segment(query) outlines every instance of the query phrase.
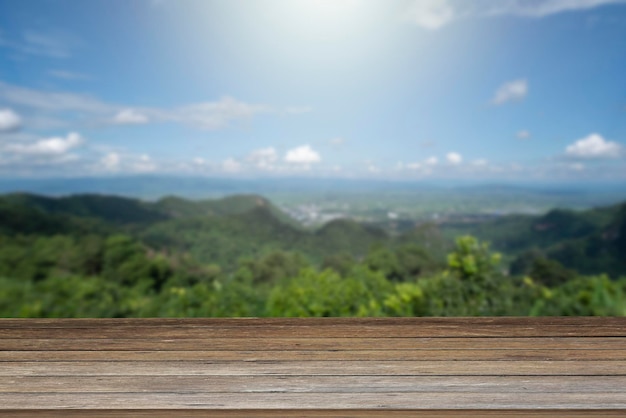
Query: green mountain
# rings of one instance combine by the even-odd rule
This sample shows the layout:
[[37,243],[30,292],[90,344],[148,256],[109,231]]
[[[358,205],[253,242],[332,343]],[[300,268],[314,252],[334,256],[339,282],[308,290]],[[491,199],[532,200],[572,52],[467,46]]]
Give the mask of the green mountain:
[[614,214],[609,223],[593,229],[581,237],[563,240],[547,248],[546,255],[550,258],[558,261],[567,267],[584,274],[591,274],[602,271],[616,277],[626,272],[626,204],[611,208]]
[[165,220],[168,216],[160,212],[151,204],[135,199],[113,196],[88,194],[54,198],[28,194],[19,193],[4,196],[0,198],[0,202],[16,207],[20,207],[32,209],[51,215],[61,215],[85,218],[94,218],[108,223],[120,225],[137,224],[147,224]]
[[516,274],[528,273],[538,263],[545,267],[544,259],[549,259],[565,268],[587,274],[605,272],[615,277],[626,271],[626,203],[583,211],[555,209],[541,216],[519,215],[504,216],[485,222],[446,223],[438,226],[426,224],[392,236],[378,226],[345,219],[334,220],[314,231],[306,230],[266,199],[257,195],[237,195],[214,200],[193,201],[171,196],[152,203],[121,197],[89,194],[54,198],[28,194],[11,194],[0,197],[0,234],[10,236],[28,235],[37,236],[69,235],[78,236],[93,234],[103,236],[122,232],[130,235],[156,251],[187,254],[202,263],[219,265],[226,270],[233,270],[241,259],[252,259],[277,251],[299,252],[319,266],[332,257],[351,257],[358,260],[364,259],[373,249],[383,247],[396,248],[403,245],[418,245],[430,252],[434,259],[443,259],[453,239],[461,235],[471,235],[491,243],[492,248],[505,254],[505,261],[511,262],[511,271]]
[[542,216],[512,215],[481,223],[449,224],[440,226],[447,237],[469,234],[490,242],[494,248],[509,255],[514,266],[512,273],[525,273],[536,258],[546,258],[556,261],[565,267],[586,274],[596,274],[602,271],[616,277],[626,272],[626,237],[626,203],[578,212],[570,210],[555,209]]
[[195,259],[219,263],[226,268],[234,267],[240,258],[254,258],[273,251],[286,251],[299,252],[318,262],[330,255],[340,252],[362,257],[373,243],[381,241],[388,243],[389,239],[384,231],[350,221],[334,221],[314,232],[308,231],[281,220],[270,205],[259,205],[245,212],[221,216],[211,213],[200,216],[179,217],[150,226],[140,236],[147,244],[157,248],[167,248],[190,253]]
[[109,229],[101,220],[93,218],[81,218],[68,213],[60,212],[49,212],[37,205],[30,204],[38,199],[25,198],[21,196],[0,197],[0,235],[14,236],[19,235],[33,235],[46,236],[62,234],[106,233]]
[[313,240],[315,245],[324,250],[325,255],[329,255],[339,253],[347,253],[359,257],[365,256],[369,250],[376,244],[390,244],[391,239],[383,230],[373,226],[366,225],[347,219],[338,219],[329,222],[316,231]]
[[190,218],[206,216],[223,216],[240,214],[248,212],[258,207],[266,207],[276,218],[285,223],[296,226],[297,223],[265,198],[257,195],[232,195],[220,199],[210,200],[189,200],[174,196],[165,197],[157,201],[154,207],[163,213],[173,218]]

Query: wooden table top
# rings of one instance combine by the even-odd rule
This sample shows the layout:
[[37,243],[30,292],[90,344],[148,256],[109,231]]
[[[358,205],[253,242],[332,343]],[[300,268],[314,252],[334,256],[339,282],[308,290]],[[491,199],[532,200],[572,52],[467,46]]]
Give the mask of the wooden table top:
[[370,417],[463,415],[468,416],[626,416],[626,318],[443,318],[203,319],[0,319],[0,415],[23,416],[250,416],[366,416]]

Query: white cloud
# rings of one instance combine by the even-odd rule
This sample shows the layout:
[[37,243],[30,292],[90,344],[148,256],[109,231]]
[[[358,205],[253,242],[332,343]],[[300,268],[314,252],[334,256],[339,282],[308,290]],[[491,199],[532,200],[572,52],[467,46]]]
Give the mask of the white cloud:
[[10,132],[17,131],[21,127],[22,123],[21,117],[11,109],[0,109],[0,132]]
[[438,158],[434,156],[430,156],[425,162],[426,165],[433,166],[438,164]]
[[625,0],[541,0],[537,1],[511,0],[490,0],[485,3],[483,14],[492,15],[502,15],[506,14],[540,18],[559,13],[590,9],[604,5],[625,3]]
[[367,171],[374,174],[379,173],[381,172],[380,168],[373,164],[369,164],[367,168]]
[[[157,171],[166,172],[173,169],[179,172],[185,169],[185,165],[180,162],[157,161],[147,154],[138,154],[116,151],[105,148],[99,148],[102,153],[100,158],[88,168],[95,172],[138,173],[152,173]],[[98,151],[98,146],[92,148]]]
[[39,110],[56,112],[75,111],[96,114],[101,114],[115,111],[115,106],[106,104],[90,96],[72,93],[62,92],[52,92],[42,91],[11,85],[6,83],[0,82],[0,99],[7,102]]
[[409,163],[398,163],[395,168],[397,172],[406,175],[412,176],[413,178],[420,177],[428,176],[432,175],[436,164],[428,164],[425,162],[411,162]]
[[124,109],[116,114],[113,119],[113,123],[118,124],[145,124],[149,122],[149,118],[145,115],[133,109]]
[[578,140],[572,144],[566,147],[565,152],[567,156],[577,158],[595,159],[618,158],[623,154],[623,147],[618,143],[605,140],[602,136],[596,133],[592,133],[586,137]]
[[426,29],[436,30],[456,20],[463,19],[493,17],[505,15],[510,15],[531,18],[541,18],[560,13],[586,10],[605,5],[626,3],[626,0],[484,0],[478,1],[456,0],[413,0],[408,3],[404,18]]
[[83,143],[81,136],[77,133],[71,132],[65,138],[61,137],[53,137],[39,140],[33,143],[27,144],[11,144],[6,147],[7,151],[17,154],[29,155],[56,156],[68,153],[72,149],[77,147]]
[[518,131],[516,135],[518,139],[527,139],[531,137],[531,135],[529,131],[525,130]]
[[157,167],[156,163],[152,159],[149,155],[143,153],[131,166],[132,171],[143,173],[156,171]]
[[479,167],[483,167],[487,165],[488,163],[489,162],[485,159],[478,159],[473,161],[472,160],[472,165]]
[[519,101],[523,99],[527,96],[528,92],[528,82],[524,79],[519,79],[512,81],[508,82],[499,87],[492,99],[492,104],[500,105],[512,101]]
[[451,152],[446,155],[446,160],[451,164],[456,165],[461,163],[463,159],[461,155],[459,153],[453,152]]
[[26,30],[21,33],[21,37],[13,37],[13,39],[9,39],[5,37],[0,37],[0,46],[12,49],[22,54],[42,56],[52,58],[67,58],[71,56],[71,50],[82,43],[74,37],[66,33],[58,32],[43,32],[32,30]]
[[105,103],[90,96],[65,92],[55,92],[41,91],[12,85],[0,82],[0,98],[10,103],[45,111],[60,112],[76,111],[94,115],[115,114],[110,123],[139,123],[140,120],[151,119],[158,121],[174,121],[210,129],[216,129],[227,125],[229,121],[239,118],[249,118],[260,112],[267,111],[271,108],[264,105],[254,105],[239,101],[229,97],[225,97],[218,101],[192,104],[174,109],[144,108],[141,113],[129,108]]
[[413,0],[410,4],[406,11],[405,18],[426,29],[433,30],[438,29],[451,21],[455,18],[455,12],[450,3],[446,0]]
[[48,33],[44,33],[31,30],[28,30],[23,33],[23,42],[20,47],[21,51],[30,54],[47,56],[57,58],[66,58],[70,56],[70,49],[68,40]]
[[304,145],[287,151],[285,158],[285,161],[289,163],[300,164],[308,164],[317,163],[321,161],[319,153],[314,150],[308,145]]
[[106,170],[111,171],[115,171],[119,169],[121,161],[121,158],[119,154],[115,152],[111,152],[102,157],[100,161],[102,165]]
[[222,162],[222,167],[223,171],[231,173],[233,173],[237,172],[241,170],[241,163],[238,162],[232,158],[228,158]]
[[422,164],[418,163],[408,163],[406,166],[407,169],[412,170],[418,170],[422,168]]
[[269,147],[256,150],[249,154],[247,160],[254,164],[257,168],[270,170],[273,169],[273,164],[279,159],[278,153],[273,147]]
[[258,105],[246,103],[235,99],[231,97],[224,97],[216,102],[207,102],[194,104],[183,107],[168,113],[166,110],[162,115],[167,119],[171,119],[196,126],[203,129],[214,130],[228,126],[232,120],[242,120],[249,119],[257,114],[271,112],[272,108],[266,105]]
[[90,117],[105,124],[127,124],[169,122],[179,123],[196,127],[202,129],[214,130],[226,128],[236,121],[246,121],[259,114],[270,113],[280,113],[277,109],[265,104],[251,104],[226,96],[217,101],[197,103],[170,109],[142,107],[139,111],[125,106],[106,103],[96,98],[86,95],[67,92],[49,91],[38,90],[11,85],[0,81],[0,101],[37,110],[57,114],[60,118],[66,113],[75,112],[84,117]]

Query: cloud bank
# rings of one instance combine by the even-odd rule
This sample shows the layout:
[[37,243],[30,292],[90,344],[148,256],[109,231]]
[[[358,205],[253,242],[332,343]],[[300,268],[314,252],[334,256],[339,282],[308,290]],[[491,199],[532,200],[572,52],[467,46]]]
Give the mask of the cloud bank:
[[528,92],[528,82],[524,79],[518,79],[505,83],[499,87],[492,98],[491,102],[496,105],[501,105],[510,102],[521,101],[527,96]]
[[612,4],[625,4],[626,0],[485,0],[479,1],[457,0],[411,0],[407,5],[404,15],[405,19],[427,30],[437,30],[456,20],[476,18],[485,18],[506,15],[533,18],[543,18],[555,14],[585,10]]
[[9,144],[6,148],[6,150],[17,154],[46,155],[61,155],[66,153],[72,149],[77,147],[82,144],[83,140],[79,134],[71,131],[66,137],[54,137],[42,139],[30,144],[23,144],[19,143]]
[[296,164],[306,164],[306,165],[320,162],[321,160],[319,153],[314,150],[308,145],[303,145],[290,150],[286,153],[285,160],[286,162]]
[[605,159],[618,158],[623,155],[623,147],[618,143],[605,140],[600,134],[592,133],[586,137],[578,140],[572,144],[566,147],[565,153],[568,157],[588,159]]
[[198,102],[173,108],[139,107],[131,107],[117,104],[107,103],[89,95],[60,91],[51,91],[39,90],[17,86],[0,81],[0,101],[28,109],[35,112],[44,112],[55,116],[58,120],[58,125],[62,125],[63,118],[68,114],[78,114],[83,118],[90,119],[102,125],[120,125],[158,123],[178,123],[204,130],[217,130],[226,128],[238,122],[248,121],[260,114],[279,114],[284,111],[266,104],[260,104],[248,103],[229,96],[225,96],[215,101]]
[[5,132],[13,132],[19,130],[21,126],[22,122],[21,117],[11,109],[0,109],[0,133]]

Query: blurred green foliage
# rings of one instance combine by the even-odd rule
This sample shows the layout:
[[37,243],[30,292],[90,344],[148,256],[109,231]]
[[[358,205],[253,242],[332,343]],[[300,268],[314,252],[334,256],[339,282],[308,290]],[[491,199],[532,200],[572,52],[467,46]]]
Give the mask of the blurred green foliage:
[[[449,255],[447,269],[432,274],[415,276],[399,262],[405,249],[391,250],[374,249],[371,256],[360,262],[353,262],[343,274],[332,268],[318,269],[299,254],[279,251],[271,253],[257,260],[242,260],[234,274],[225,274],[217,265],[202,265],[189,258],[156,253],[128,236],[114,235],[100,242],[91,237],[76,241],[62,236],[17,241],[31,244],[29,251],[14,242],[6,247],[13,251],[3,252],[0,285],[0,317],[164,317],[285,316],[289,317],[330,316],[465,316],[490,315],[626,315],[626,279],[612,280],[605,275],[581,276],[548,287],[539,277],[513,277],[505,275],[499,267],[497,254],[491,253],[486,245],[470,236],[459,238],[456,247]],[[31,263],[23,260],[25,250]],[[15,271],[9,268],[9,260],[14,263]],[[404,277],[397,272],[409,271]]]
[[[444,258],[441,243],[432,225],[393,239],[380,230],[351,221],[334,221],[317,231],[301,230],[276,218],[268,202],[254,197],[225,201],[241,211],[233,214],[220,214],[224,206],[205,203],[195,209],[190,202],[169,199],[145,219],[150,206],[117,199],[108,203],[105,198],[90,197],[85,203],[76,198],[63,204],[24,196],[0,201],[0,212],[9,217],[0,218],[0,317],[189,317],[286,316],[290,317],[365,316],[591,315],[626,316],[626,278],[620,275],[625,252],[626,210],[611,210],[611,217],[598,210],[579,221],[573,213],[554,211],[531,225],[561,225],[569,238],[547,247],[539,240],[518,255],[510,266],[485,242],[471,235],[462,235],[449,245]],[[594,255],[608,264],[612,276],[591,268]],[[559,259],[569,251],[582,260]],[[112,212],[103,217],[101,203]],[[587,262],[581,271],[571,266]],[[555,241],[554,230],[546,241]]]

